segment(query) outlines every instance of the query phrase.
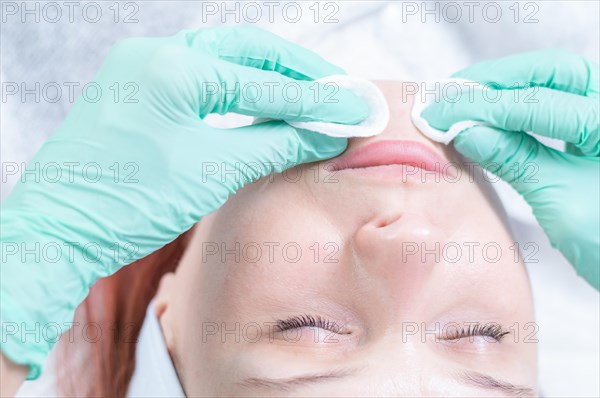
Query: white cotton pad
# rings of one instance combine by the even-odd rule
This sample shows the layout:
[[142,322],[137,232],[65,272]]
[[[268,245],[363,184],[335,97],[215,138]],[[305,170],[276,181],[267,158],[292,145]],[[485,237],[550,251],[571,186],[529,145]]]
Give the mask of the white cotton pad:
[[471,127],[479,125],[486,125],[486,123],[470,120],[457,122],[446,132],[433,128],[429,124],[421,115],[424,109],[433,102],[440,99],[446,91],[462,95],[469,95],[474,93],[474,90],[484,90],[485,86],[468,80],[455,78],[456,79],[445,79],[428,81],[421,84],[419,92],[415,96],[411,116],[413,123],[425,136],[434,141],[447,145],[461,132]]
[[364,99],[368,105],[369,111],[369,116],[359,124],[351,125],[337,123],[317,122],[302,122],[286,121],[287,123],[296,128],[308,130],[320,133],[334,137],[367,137],[377,135],[384,131],[389,121],[389,110],[386,99],[381,91],[375,84],[368,80],[344,75],[332,75],[315,81],[322,84],[331,84],[332,88],[337,87],[350,90]]

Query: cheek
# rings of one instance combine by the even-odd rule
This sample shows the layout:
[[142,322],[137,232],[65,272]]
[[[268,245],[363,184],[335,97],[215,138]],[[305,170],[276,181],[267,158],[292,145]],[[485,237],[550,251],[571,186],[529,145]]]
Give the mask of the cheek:
[[336,230],[327,221],[328,217],[325,206],[314,198],[313,192],[306,182],[277,175],[271,180],[265,179],[244,188],[230,198],[223,207],[202,221],[202,240],[205,246],[209,243],[213,246],[209,257],[205,256],[209,263],[226,264],[225,268],[232,272],[234,263],[249,266],[254,265],[253,272],[260,266],[279,264],[298,264],[311,259],[310,253],[338,236]]
[[180,344],[176,347],[177,357],[175,361],[179,377],[186,392],[187,396],[221,396],[220,389],[222,385],[233,382],[227,378],[234,372],[230,365],[235,356],[226,352],[224,344],[220,344],[218,337],[220,333],[219,328],[219,323],[213,322],[194,322],[186,321],[186,328],[182,333]]
[[249,306],[261,299],[265,291],[300,291],[311,282],[309,269],[337,254],[342,243],[336,230],[329,224],[324,210],[315,202],[303,183],[293,183],[276,177],[272,182],[263,180],[243,188],[220,209],[204,218],[199,225],[188,250],[186,261],[182,261],[180,273],[185,287],[182,291],[181,305],[194,310],[186,310],[187,316],[195,319],[200,316],[203,322],[231,321],[245,314]]
[[226,241],[232,237],[249,238],[247,239],[259,238],[271,234],[280,234],[283,227],[288,228],[297,224],[301,225],[305,217],[313,210],[306,204],[310,203],[310,193],[305,189],[303,184],[294,180],[287,180],[280,175],[264,178],[257,182],[246,186],[230,197],[224,206],[209,216],[210,220],[209,233],[213,240]]

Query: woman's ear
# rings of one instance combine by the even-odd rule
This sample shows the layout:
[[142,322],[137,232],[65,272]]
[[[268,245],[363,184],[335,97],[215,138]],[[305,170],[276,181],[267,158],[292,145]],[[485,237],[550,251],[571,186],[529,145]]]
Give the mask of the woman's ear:
[[154,310],[159,321],[167,347],[169,352],[173,352],[174,342],[174,335],[171,306],[174,291],[175,275],[172,271],[162,276],[160,281],[156,296],[155,295]]

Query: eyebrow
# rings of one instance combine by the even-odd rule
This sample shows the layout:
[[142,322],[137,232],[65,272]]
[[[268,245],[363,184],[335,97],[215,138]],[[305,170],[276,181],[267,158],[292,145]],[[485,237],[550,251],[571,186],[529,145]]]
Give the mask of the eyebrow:
[[533,388],[525,386],[521,386],[497,379],[488,375],[482,374],[478,372],[468,371],[459,373],[459,379],[466,384],[482,389],[501,392],[512,397],[530,397],[537,396],[535,391]]
[[246,388],[258,388],[269,389],[284,392],[290,391],[299,387],[314,383],[336,380],[344,378],[359,372],[357,368],[340,368],[321,373],[316,373],[306,374],[294,377],[277,379],[273,378],[269,378],[253,377],[245,379],[237,383],[240,386]]
[[[268,389],[283,392],[288,392],[300,387],[315,383],[341,379],[356,374],[359,369],[355,368],[341,368],[322,373],[318,373],[306,374],[289,378],[280,378],[282,379],[255,377],[247,378],[237,383],[241,387],[253,389]],[[511,383],[497,379],[491,376],[471,371],[459,372],[458,378],[464,383],[481,389],[499,392],[512,397],[531,397],[536,396],[535,390],[530,387],[515,385]]]

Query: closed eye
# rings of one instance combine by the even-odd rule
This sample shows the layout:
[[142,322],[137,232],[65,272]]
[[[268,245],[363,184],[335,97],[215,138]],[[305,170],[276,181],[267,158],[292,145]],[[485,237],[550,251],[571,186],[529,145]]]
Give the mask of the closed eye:
[[292,329],[297,329],[305,327],[310,327],[323,329],[338,334],[351,334],[348,330],[336,322],[320,316],[318,315],[315,316],[307,314],[295,316],[285,319],[276,321],[275,330],[281,332]]
[[448,328],[440,338],[443,340],[452,341],[467,338],[473,338],[478,336],[490,338],[492,341],[499,342],[507,335],[511,333],[510,331],[506,330],[500,325],[496,323],[489,323],[485,324],[477,323],[469,323],[462,326],[456,325],[456,327]]

